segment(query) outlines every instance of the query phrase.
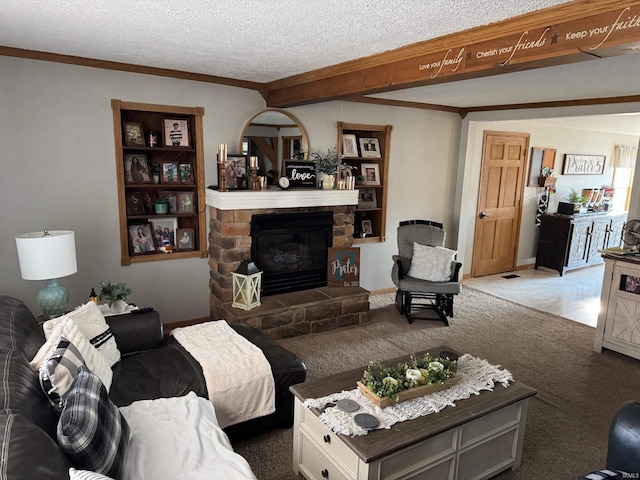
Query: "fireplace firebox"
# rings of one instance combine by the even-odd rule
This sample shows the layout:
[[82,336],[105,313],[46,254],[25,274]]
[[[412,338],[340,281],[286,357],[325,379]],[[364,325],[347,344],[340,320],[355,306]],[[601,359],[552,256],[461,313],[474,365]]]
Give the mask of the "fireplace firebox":
[[333,212],[323,212],[279,213],[280,214],[261,214],[253,215],[251,221],[251,234],[252,240],[251,255],[257,266],[263,271],[262,278],[263,296],[279,294],[327,286],[327,272],[328,248],[332,246],[333,236]]

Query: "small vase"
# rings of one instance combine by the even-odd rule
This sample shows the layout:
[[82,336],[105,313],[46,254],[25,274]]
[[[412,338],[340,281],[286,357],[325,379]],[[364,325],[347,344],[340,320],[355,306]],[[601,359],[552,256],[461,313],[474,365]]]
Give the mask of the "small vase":
[[122,313],[126,310],[127,306],[127,305],[126,301],[122,300],[117,300],[113,302],[111,309],[114,313]]
[[333,189],[334,187],[335,179],[333,175],[325,174],[322,178],[322,189],[328,190],[329,189]]
[[168,212],[168,204],[156,204],[154,205],[155,213],[158,214],[167,214]]

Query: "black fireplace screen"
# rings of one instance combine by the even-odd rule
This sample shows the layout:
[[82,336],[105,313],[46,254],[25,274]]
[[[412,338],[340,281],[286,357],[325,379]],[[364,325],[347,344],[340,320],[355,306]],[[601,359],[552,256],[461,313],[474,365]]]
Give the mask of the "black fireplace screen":
[[263,296],[327,286],[327,272],[328,248],[332,246],[333,232],[333,212],[308,212],[306,213],[253,215],[251,223],[252,251],[252,259],[263,272],[262,277]]

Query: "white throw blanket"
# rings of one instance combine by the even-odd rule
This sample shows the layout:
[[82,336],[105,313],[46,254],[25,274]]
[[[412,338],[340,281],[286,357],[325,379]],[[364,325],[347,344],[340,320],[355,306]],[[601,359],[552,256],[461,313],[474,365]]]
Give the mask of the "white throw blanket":
[[199,362],[205,377],[209,398],[214,405],[219,424],[223,428],[255,418],[270,414],[275,411],[275,385],[270,365],[259,348],[237,333],[223,320],[218,320],[172,330],[170,334]]

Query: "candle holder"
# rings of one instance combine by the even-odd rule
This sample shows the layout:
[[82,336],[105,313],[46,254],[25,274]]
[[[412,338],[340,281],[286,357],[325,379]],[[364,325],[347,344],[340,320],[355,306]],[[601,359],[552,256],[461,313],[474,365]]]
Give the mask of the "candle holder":
[[251,166],[250,169],[250,177],[251,175],[250,184],[250,190],[254,191],[259,190],[261,190],[260,179],[257,174],[258,169],[256,165],[256,167]]
[[227,157],[227,144],[218,144],[218,155],[217,159],[218,165],[218,190],[222,192],[228,191],[226,184],[226,173],[225,168]]

